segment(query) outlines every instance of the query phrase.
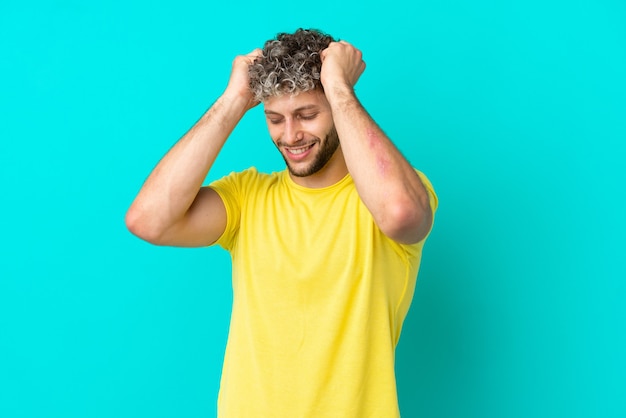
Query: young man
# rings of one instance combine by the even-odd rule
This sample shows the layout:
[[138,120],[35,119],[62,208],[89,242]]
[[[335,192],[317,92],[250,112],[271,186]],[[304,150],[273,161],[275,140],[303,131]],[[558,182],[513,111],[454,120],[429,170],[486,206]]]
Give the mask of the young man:
[[[399,416],[394,369],[394,351],[411,301],[424,242],[432,224],[437,201],[430,182],[410,165],[356,99],[353,87],[366,67],[360,51],[345,41],[338,42],[316,30],[299,30],[292,34],[281,34],[250,54],[235,58],[230,79],[224,93],[188,133],[165,156],[150,175],[127,213],[127,227],[141,238],[158,245],[189,246],[221,245],[231,253],[233,265],[233,307],[218,404],[219,417],[331,417],[354,418]],[[253,168],[224,177],[205,188],[201,185],[224,143],[245,112],[262,101],[271,138],[287,164],[287,171],[263,175]]]

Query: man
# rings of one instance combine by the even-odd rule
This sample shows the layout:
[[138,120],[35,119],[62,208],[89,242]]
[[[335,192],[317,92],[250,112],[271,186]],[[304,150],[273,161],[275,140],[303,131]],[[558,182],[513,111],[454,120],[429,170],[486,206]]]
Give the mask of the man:
[[[394,370],[394,352],[412,297],[423,244],[431,227],[437,200],[428,179],[413,169],[356,99],[353,87],[366,67],[360,51],[345,41],[338,42],[318,31],[301,29],[292,34],[281,34],[250,54],[235,58],[230,79],[224,92],[192,129],[165,155],[148,178],[128,212],[126,222],[131,232],[156,245],[189,246],[221,245],[231,253],[233,265],[233,309],[218,402],[219,417],[355,417],[399,417]],[[287,171],[263,175],[253,168],[227,176],[206,187],[201,186],[224,143],[245,112],[262,101],[271,138],[287,164]]]

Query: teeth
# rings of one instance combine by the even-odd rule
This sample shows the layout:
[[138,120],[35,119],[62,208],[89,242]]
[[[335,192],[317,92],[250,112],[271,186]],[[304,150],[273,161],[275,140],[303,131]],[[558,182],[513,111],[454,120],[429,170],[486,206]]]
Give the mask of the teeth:
[[289,148],[288,151],[293,154],[296,155],[301,154],[305,152],[313,146],[311,145],[306,147],[300,148]]

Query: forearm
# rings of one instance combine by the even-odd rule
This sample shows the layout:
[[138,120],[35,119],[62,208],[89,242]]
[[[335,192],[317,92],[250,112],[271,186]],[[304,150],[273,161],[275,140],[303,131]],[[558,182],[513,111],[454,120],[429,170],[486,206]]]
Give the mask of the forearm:
[[127,223],[140,233],[157,235],[181,219],[189,209],[197,195],[208,173],[227,138],[246,111],[247,101],[234,96],[221,96],[200,119],[169,151],[156,166],[143,185],[127,214]]
[[346,164],[361,198],[372,214],[379,227],[389,236],[401,242],[415,242],[422,239],[428,231],[432,218],[428,194],[419,177],[413,168],[391,141],[373,120],[361,105],[349,86],[334,86],[326,94],[332,109],[334,122],[339,136]]

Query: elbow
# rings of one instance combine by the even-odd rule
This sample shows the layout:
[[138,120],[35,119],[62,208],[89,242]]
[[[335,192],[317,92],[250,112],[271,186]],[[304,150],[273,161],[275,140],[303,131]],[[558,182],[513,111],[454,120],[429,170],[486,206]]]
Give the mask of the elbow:
[[148,238],[151,238],[150,229],[146,227],[145,217],[133,206],[127,211],[125,218],[125,224],[128,230],[134,235],[144,240],[148,241]]
[[155,245],[162,245],[162,233],[150,221],[150,217],[132,205],[131,207],[127,212],[125,218],[125,224],[127,228],[132,234],[145,241]]
[[433,217],[432,211],[428,202],[421,204],[402,202],[389,204],[387,214],[380,224],[380,228],[385,235],[398,242],[404,244],[413,244],[424,240],[428,234],[432,225]]

